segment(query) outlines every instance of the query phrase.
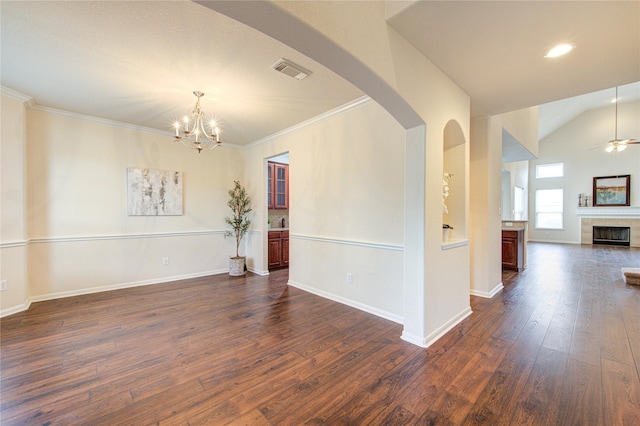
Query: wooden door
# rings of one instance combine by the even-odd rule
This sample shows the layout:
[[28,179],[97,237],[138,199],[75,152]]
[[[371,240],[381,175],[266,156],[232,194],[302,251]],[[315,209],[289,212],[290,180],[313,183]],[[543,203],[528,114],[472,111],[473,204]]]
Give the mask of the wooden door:
[[277,267],[281,266],[282,258],[281,259],[282,251],[281,244],[281,240],[279,237],[276,239],[268,239],[268,253],[269,261],[268,263],[269,267]]

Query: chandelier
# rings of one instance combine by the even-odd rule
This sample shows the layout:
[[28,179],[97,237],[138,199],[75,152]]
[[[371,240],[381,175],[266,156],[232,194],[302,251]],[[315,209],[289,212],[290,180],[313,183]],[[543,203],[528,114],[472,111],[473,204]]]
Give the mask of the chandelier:
[[197,97],[197,101],[194,107],[183,117],[182,122],[176,121],[173,126],[175,131],[174,140],[181,142],[186,148],[196,149],[199,153],[204,150],[210,150],[222,145],[219,136],[220,131],[214,119],[208,120],[209,132],[205,128],[205,114],[201,111],[200,98],[205,94],[199,90],[192,93]]

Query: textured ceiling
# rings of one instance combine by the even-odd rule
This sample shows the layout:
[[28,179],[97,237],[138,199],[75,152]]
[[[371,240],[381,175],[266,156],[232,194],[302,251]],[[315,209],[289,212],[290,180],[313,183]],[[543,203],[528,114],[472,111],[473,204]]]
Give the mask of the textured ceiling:
[[[161,130],[170,130],[171,122],[194,104],[193,90],[204,91],[203,109],[223,122],[223,141],[240,146],[251,143],[363,96],[362,92],[320,64],[266,35],[201,5],[186,1],[121,1],[115,2],[81,1],[14,2],[1,0],[1,85],[33,97],[35,104]],[[640,80],[640,1],[578,1],[535,1],[495,2],[426,1],[413,3],[389,19],[389,23],[471,95],[473,114],[495,114],[609,88]],[[314,72],[308,79],[297,81],[269,69],[279,59],[285,57]],[[579,46],[569,56],[550,61],[542,58],[543,51],[558,41],[573,41]]]
[[[82,1],[14,2],[1,1],[2,15],[2,85],[30,96],[39,105],[162,130],[171,130],[172,121],[195,104],[194,90],[203,91],[202,107],[205,112],[222,121],[223,140],[230,144],[244,145],[311,118],[363,96],[362,92],[322,66],[282,44],[244,25],[192,2],[160,2],[132,1],[112,2]],[[300,81],[276,72],[270,67],[281,58],[287,58],[312,71],[312,76]]]
[[[640,80],[640,2],[636,1],[417,1],[389,19],[390,24],[470,95],[472,103],[472,115],[494,115],[634,82]],[[576,43],[576,49],[564,57],[549,59],[543,57],[546,50],[561,42]]]

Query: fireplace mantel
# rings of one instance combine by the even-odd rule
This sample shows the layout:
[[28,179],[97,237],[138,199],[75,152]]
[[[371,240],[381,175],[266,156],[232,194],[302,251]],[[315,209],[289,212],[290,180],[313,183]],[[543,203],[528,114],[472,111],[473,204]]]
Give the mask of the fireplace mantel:
[[640,206],[632,206],[628,207],[576,207],[576,214],[580,217],[609,217],[613,218],[617,217],[628,218],[640,218]]

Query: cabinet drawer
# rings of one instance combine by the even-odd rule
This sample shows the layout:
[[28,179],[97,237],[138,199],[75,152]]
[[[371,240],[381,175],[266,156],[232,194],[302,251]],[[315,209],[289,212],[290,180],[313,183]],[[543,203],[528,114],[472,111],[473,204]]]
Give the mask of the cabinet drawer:
[[502,237],[505,238],[512,238],[517,239],[518,237],[518,231],[504,231],[503,229],[502,233]]
[[268,239],[277,239],[281,238],[281,231],[269,231],[268,234]]

